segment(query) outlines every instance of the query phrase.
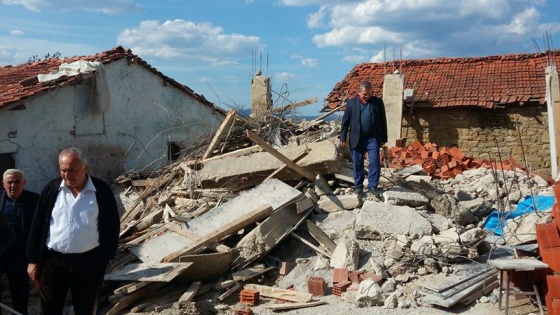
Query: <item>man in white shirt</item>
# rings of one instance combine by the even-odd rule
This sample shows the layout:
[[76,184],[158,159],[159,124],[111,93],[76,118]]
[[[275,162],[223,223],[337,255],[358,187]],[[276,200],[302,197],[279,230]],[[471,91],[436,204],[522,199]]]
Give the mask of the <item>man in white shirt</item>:
[[112,191],[106,183],[88,174],[88,165],[86,155],[78,148],[69,148],[62,151],[59,155],[60,178],[53,180],[46,185],[41,194],[35,213],[29,238],[27,254],[29,262],[28,273],[31,279],[38,282],[41,295],[41,305],[43,314],[62,314],[66,295],[70,288],[75,315],[91,315],[95,308],[95,302],[104,277],[106,266],[116,253],[118,245],[119,229],[119,219],[116,201]]

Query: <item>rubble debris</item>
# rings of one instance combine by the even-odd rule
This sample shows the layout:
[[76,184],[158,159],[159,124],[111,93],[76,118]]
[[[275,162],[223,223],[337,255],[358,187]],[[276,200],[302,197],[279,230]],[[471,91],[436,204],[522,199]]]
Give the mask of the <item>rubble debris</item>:
[[[332,300],[327,295],[332,295],[357,307],[409,308],[430,305],[449,308],[470,303],[491,293],[498,284],[497,271],[486,264],[488,250],[495,257],[499,249],[535,243],[535,220],[527,223],[528,229],[520,233],[522,219],[510,220],[504,229],[508,234],[492,239],[492,232],[484,228],[485,219],[497,210],[507,212],[525,197],[549,193],[553,190],[546,180],[527,171],[510,158],[498,163],[464,156],[458,148],[440,148],[435,143],[424,144],[413,142],[405,147],[389,148],[390,168],[383,168],[380,186],[384,192],[375,199],[367,200],[353,192],[353,180],[347,152],[338,147],[337,123],[320,120],[295,125],[279,119],[251,121],[232,111],[207,146],[196,146],[183,153],[177,162],[147,178],[131,174],[124,175],[117,180],[123,187],[124,209],[121,219],[120,253],[107,271],[107,285],[114,287],[103,310],[111,315],[129,309],[132,313],[168,309],[177,313],[198,308],[206,308],[218,313],[232,309],[240,314],[259,313],[264,307],[276,311],[318,306]],[[308,280],[320,279],[321,294],[307,293]],[[538,213],[539,219],[548,222],[551,214]],[[252,307],[229,308],[240,301]],[[147,276],[148,265],[156,269],[151,277]],[[141,270],[132,276],[125,278],[128,270]],[[556,257],[553,248],[542,256]],[[533,238],[523,238],[525,233],[533,234]]]

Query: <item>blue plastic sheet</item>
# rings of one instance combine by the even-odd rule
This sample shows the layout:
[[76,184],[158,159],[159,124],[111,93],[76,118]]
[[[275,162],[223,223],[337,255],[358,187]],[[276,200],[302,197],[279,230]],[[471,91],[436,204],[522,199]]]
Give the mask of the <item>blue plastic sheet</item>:
[[502,235],[504,226],[506,221],[527,213],[535,212],[535,206],[537,211],[545,211],[550,209],[554,204],[555,200],[554,196],[544,196],[540,195],[533,197],[527,195],[523,201],[519,202],[515,210],[502,212],[495,210],[488,215],[484,224],[484,228],[489,231],[498,235]]

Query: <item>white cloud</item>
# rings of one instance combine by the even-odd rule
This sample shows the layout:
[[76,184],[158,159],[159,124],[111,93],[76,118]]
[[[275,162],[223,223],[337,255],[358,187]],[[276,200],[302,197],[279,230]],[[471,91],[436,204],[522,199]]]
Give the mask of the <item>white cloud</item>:
[[315,68],[318,67],[318,60],[316,59],[310,58],[306,58],[301,61],[302,66],[311,68]]
[[258,36],[248,36],[234,33],[226,34],[222,28],[214,26],[209,23],[196,23],[179,19],[162,22],[151,20],[141,22],[136,28],[127,28],[118,35],[118,43],[124,46],[131,47],[134,53],[143,56],[153,56],[165,59],[180,58],[186,58],[210,63],[216,66],[235,63],[233,60],[250,56],[252,51],[263,50]]
[[67,43],[68,42],[57,42],[46,40],[34,39],[30,39],[22,37],[16,37],[0,36],[0,65],[19,64],[26,63],[34,55],[41,58],[48,54],[52,55],[57,52],[61,53],[61,58],[78,55],[89,55],[98,52],[94,47],[87,45]]
[[[307,26],[314,29],[326,28],[326,31],[316,33],[312,38],[312,42],[318,47],[338,47],[348,51],[348,55],[341,60],[348,62],[354,62],[370,55],[379,60],[379,51],[403,48],[403,55],[412,58],[430,57],[445,55],[451,56],[470,54],[477,54],[486,50],[499,51],[522,42],[531,42],[531,36],[541,36],[544,31],[560,32],[560,23],[544,24],[540,21],[541,15],[539,11],[545,0],[451,0],[366,0],[337,2],[327,1],[309,1],[304,2],[308,5],[318,5],[317,11],[308,15]],[[359,48],[366,50],[358,55],[349,51]],[[284,0],[283,4],[296,6],[295,1]]]
[[24,32],[22,30],[16,29],[15,30],[11,30],[10,33],[10,35],[15,36],[20,36],[24,35]]
[[97,0],[93,1],[89,0],[75,0],[71,1],[61,0],[1,0],[1,4],[12,5],[20,5],[30,10],[37,12],[47,9],[59,10],[61,11],[78,10],[98,12],[106,14],[115,14],[135,12],[142,12],[143,10],[136,0]]

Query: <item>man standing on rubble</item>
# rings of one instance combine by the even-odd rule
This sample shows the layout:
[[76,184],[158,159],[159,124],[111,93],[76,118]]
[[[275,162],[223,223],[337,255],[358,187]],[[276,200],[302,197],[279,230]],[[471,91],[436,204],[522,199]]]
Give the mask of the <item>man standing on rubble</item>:
[[103,181],[89,175],[87,158],[81,150],[76,148],[69,148],[62,151],[59,155],[60,178],[54,179],[46,185],[41,194],[32,224],[27,253],[29,264],[27,270],[30,278],[38,283],[41,297],[41,306],[43,314],[62,314],[67,293],[70,288],[75,314],[93,314],[95,303],[108,263],[116,255],[119,235],[119,218],[116,201],[111,188]]
[[387,143],[387,127],[385,109],[382,99],[372,95],[372,87],[370,82],[361,82],[358,87],[358,93],[356,97],[352,98],[347,101],[346,108],[342,119],[341,130],[339,137],[341,147],[345,147],[348,138],[353,168],[355,193],[360,194],[363,192],[364,174],[364,159],[367,151],[368,157],[368,195],[372,195],[376,192],[381,173],[381,167],[379,155],[379,151],[382,146]]
[[[15,242],[6,251],[0,259],[0,275],[6,275],[10,289],[11,300],[13,308],[20,313],[28,315],[29,288],[29,279],[27,273],[27,265],[26,248],[32,220],[39,195],[33,192],[24,189],[26,181],[22,170],[16,169],[8,169],[3,174],[3,185],[4,191],[0,192],[0,210],[4,218],[11,227],[16,237]],[[0,283],[0,295],[3,290],[3,283]]]

